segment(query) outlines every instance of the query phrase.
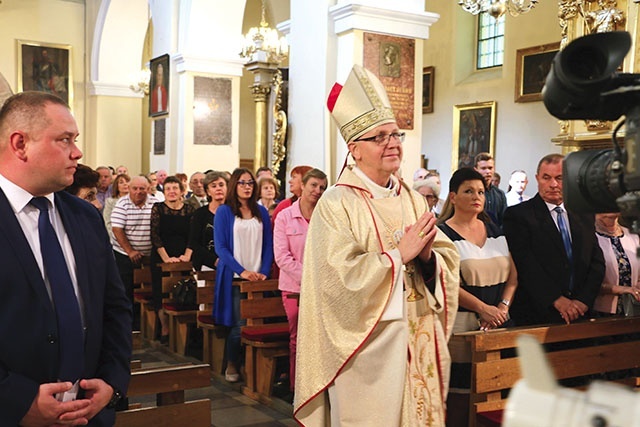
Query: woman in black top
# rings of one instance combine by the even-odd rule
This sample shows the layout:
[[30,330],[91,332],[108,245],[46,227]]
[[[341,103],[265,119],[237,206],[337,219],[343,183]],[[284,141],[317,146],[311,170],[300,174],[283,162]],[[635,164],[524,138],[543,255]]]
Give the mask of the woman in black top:
[[163,189],[165,201],[153,205],[151,215],[151,238],[153,246],[151,253],[152,286],[154,305],[161,323],[161,342],[168,342],[169,327],[168,318],[162,307],[162,272],[159,263],[189,262],[191,259],[192,251],[188,243],[190,221],[195,209],[190,205],[185,203],[182,194],[184,187],[182,183],[178,178],[172,176],[166,178]]
[[218,258],[215,252],[214,245],[214,234],[213,223],[216,211],[219,206],[224,204],[227,190],[228,177],[222,172],[213,171],[206,174],[203,182],[206,194],[209,204],[196,210],[192,217],[191,222],[189,240],[189,245],[193,251],[191,259],[194,268],[199,271],[205,266],[215,270]]

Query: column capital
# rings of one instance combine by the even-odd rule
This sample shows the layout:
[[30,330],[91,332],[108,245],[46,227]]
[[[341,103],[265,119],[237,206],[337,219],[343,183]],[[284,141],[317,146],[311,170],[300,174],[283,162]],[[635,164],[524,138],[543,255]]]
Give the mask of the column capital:
[[401,37],[420,39],[429,39],[429,27],[439,19],[439,14],[428,12],[413,12],[379,8],[356,3],[334,5],[329,9],[329,13],[334,22],[335,33],[339,35],[346,32],[357,30],[380,33],[382,28],[382,32]]
[[271,88],[272,87],[256,83],[250,87],[253,98],[255,102],[266,102],[267,98],[271,91]]

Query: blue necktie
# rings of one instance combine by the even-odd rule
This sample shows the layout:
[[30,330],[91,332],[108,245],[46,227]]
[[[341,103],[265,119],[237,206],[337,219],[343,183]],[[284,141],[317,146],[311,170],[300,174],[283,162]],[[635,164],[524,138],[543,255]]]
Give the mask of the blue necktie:
[[48,278],[57,318],[59,339],[60,359],[59,380],[73,382],[80,378],[83,370],[84,356],[84,340],[81,316],[78,302],[60,243],[50,220],[48,211],[49,201],[44,197],[37,197],[32,199],[30,203],[40,211],[38,222],[38,230],[42,256],[46,277]]
[[570,235],[569,230],[562,214],[564,211],[559,205],[553,209],[557,215],[557,219],[558,227],[560,231],[563,243],[569,263],[570,267],[570,278],[569,289],[571,290],[573,286],[573,279],[572,256],[572,249]]

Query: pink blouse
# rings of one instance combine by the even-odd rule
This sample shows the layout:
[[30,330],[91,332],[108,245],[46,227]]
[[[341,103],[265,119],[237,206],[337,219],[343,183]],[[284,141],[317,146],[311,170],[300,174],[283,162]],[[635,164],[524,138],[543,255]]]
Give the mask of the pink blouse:
[[307,220],[303,217],[298,200],[289,207],[281,211],[275,220],[274,231],[274,255],[276,263],[280,269],[279,282],[279,289],[285,291],[299,293],[302,274],[302,263],[308,226]]

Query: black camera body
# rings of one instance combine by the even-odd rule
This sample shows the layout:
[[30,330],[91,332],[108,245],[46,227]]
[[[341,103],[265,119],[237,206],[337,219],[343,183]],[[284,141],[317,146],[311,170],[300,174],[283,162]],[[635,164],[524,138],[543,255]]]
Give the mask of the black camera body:
[[591,34],[574,40],[555,56],[542,93],[545,106],[552,115],[560,119],[579,119],[616,120],[624,115],[625,133],[623,150],[619,148],[616,137],[617,127],[613,135],[614,149],[581,151],[569,154],[563,162],[563,199],[568,208],[580,212],[619,212],[635,224],[631,227],[640,229],[640,151],[638,129],[640,125],[640,74],[622,73],[618,70],[631,46],[631,38],[628,32],[607,32]]

